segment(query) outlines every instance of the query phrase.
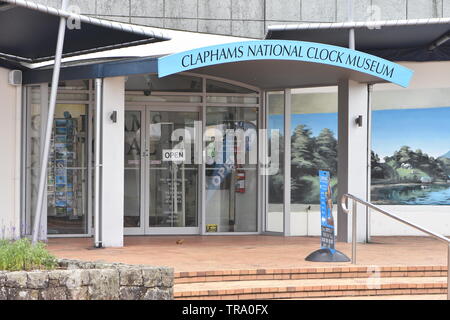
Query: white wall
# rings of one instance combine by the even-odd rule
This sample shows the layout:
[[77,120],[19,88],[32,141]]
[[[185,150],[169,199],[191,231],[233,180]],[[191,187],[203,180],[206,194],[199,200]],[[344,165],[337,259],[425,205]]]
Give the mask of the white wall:
[[[106,78],[103,82],[103,105],[102,120],[103,124],[102,129],[102,153],[101,196],[101,227],[102,243],[104,247],[123,247],[124,215],[124,128],[125,106],[125,82],[123,77],[117,77],[115,78]],[[117,111],[117,122],[114,124],[110,118],[112,111]]]
[[20,168],[21,158],[20,151],[21,105],[21,86],[12,86],[8,84],[8,80],[9,70],[0,67],[0,106],[1,110],[0,123],[0,148],[1,152],[0,163],[0,239],[5,238],[14,238],[20,236]]
[[[450,236],[450,207],[446,206],[380,206],[381,208],[439,234]],[[307,211],[308,205],[292,205],[293,207],[291,214],[291,230],[292,236],[320,236],[320,209],[319,205],[310,205],[311,209]],[[424,236],[425,234],[421,232],[376,212],[372,212],[370,216],[370,236]],[[268,225],[276,229],[281,219],[282,212],[271,212],[268,216]],[[334,207],[334,217],[336,220],[336,207]]]

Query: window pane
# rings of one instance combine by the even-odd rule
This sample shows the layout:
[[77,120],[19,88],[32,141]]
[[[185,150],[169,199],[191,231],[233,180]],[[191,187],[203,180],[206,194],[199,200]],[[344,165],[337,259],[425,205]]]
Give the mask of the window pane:
[[214,80],[207,80],[206,83],[206,91],[210,93],[255,93],[255,91],[245,88],[231,84]]

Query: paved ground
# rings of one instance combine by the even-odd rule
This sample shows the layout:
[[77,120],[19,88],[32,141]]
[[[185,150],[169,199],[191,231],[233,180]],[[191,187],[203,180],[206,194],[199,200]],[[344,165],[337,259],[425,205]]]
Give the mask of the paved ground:
[[[58,257],[96,261],[121,262],[133,264],[145,264],[161,266],[173,266],[177,272],[186,271],[198,271],[240,269],[279,268],[292,268],[312,266],[331,266],[326,263],[313,263],[303,260],[307,255],[319,247],[319,238],[315,237],[238,236],[127,236],[125,240],[125,247],[119,248],[93,249],[93,240],[89,238],[54,238],[49,240],[49,250]],[[447,246],[435,240],[425,237],[374,237],[371,243],[358,245],[358,265],[447,265]],[[351,251],[351,244],[339,243],[336,248],[350,256]],[[177,244],[177,240],[182,240],[183,244]],[[349,265],[336,263],[335,265]]]

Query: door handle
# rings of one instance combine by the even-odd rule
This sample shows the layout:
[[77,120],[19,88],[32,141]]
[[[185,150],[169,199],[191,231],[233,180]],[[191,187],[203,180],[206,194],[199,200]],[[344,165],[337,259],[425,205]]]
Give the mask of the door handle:
[[149,151],[147,148],[146,150],[142,152],[142,158],[147,157],[150,155]]

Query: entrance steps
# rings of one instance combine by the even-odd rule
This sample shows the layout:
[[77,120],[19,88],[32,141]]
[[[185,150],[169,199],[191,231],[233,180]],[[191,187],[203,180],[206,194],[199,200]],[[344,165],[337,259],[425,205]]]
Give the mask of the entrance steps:
[[350,298],[354,299],[375,297],[380,298],[398,297],[413,298],[419,296],[440,299],[447,290],[447,266],[342,266],[340,267],[324,267],[289,269],[222,270],[218,271],[190,272],[180,272],[175,274],[175,280],[174,295],[175,299],[227,299],[231,300],[252,299],[297,299]]

